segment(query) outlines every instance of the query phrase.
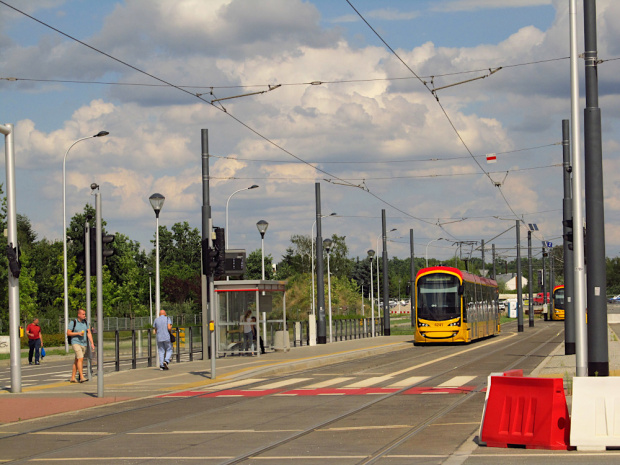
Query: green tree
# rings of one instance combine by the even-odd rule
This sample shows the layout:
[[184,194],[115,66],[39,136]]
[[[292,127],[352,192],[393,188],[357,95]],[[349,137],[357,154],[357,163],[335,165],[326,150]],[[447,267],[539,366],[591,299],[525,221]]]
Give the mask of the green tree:
[[[251,280],[258,280],[262,279],[262,253],[260,248],[248,254],[246,261],[246,269],[244,275],[244,279]],[[272,261],[272,257],[270,254],[265,256],[265,280],[273,280]]]

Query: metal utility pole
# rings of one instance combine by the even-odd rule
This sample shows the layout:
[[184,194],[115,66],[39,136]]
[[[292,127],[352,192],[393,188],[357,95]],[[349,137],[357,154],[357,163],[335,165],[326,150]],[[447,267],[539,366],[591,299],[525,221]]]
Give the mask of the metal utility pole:
[[529,318],[529,327],[534,327],[534,320],[533,297],[533,289],[532,260],[532,251],[531,234],[531,230],[528,230],[528,273],[529,279],[528,283],[529,295],[529,308],[528,312]]
[[517,305],[518,309],[517,319],[518,325],[518,332],[524,332],[523,321],[523,310],[522,287],[522,280],[521,259],[520,236],[520,220],[516,220],[516,235],[517,257],[517,297],[518,301]]
[[[547,285],[546,262],[546,242],[542,240],[542,264],[543,268],[542,273],[542,283],[543,303],[544,307],[547,303]],[[544,319],[547,319],[548,314],[546,314]]]
[[483,238],[481,241],[481,251],[482,269],[482,276],[485,276],[485,243]]
[[[9,260],[8,274],[9,334],[11,385],[11,393],[21,393],[21,367],[19,330],[20,312],[19,287],[19,269],[14,276]],[[9,248],[14,251],[16,261],[18,256],[17,225],[15,175],[15,166],[13,136],[13,124],[0,125],[0,131],[5,137],[6,194],[7,206],[7,240]]]
[[[93,218],[89,215],[85,223],[84,246],[85,280],[86,302],[86,317],[88,324],[92,324],[91,286],[91,275],[90,268],[91,270],[90,257],[90,236],[91,232],[90,221]],[[87,361],[87,367],[88,379],[93,379],[92,370],[92,351],[89,351]]]
[[315,183],[316,213],[317,234],[316,239],[316,245],[315,249],[316,255],[317,289],[318,318],[317,325],[317,344],[326,344],[327,340],[326,335],[325,302],[324,277],[323,244],[322,236],[321,217],[320,183]]
[[[211,328],[211,321],[215,325],[216,317],[214,303],[213,277],[211,272],[206,273],[202,273],[202,328],[201,332],[202,344],[202,356],[204,361],[209,353],[210,361],[210,379],[216,379],[216,355],[215,328]],[[206,238],[209,249],[213,248],[212,231],[212,222],[210,200],[210,185],[208,141],[208,129],[201,129],[201,147],[202,151],[201,155],[202,167],[202,192],[203,196],[202,213],[202,242],[203,246]],[[203,270],[205,266],[203,263]]]
[[414,257],[414,234],[413,229],[410,229],[410,313],[411,323],[413,327],[415,320],[415,306],[414,302],[415,294],[415,283],[416,271]]
[[[100,348],[97,351],[97,397],[104,397],[104,384],[103,329],[103,300],[102,293],[103,287],[102,264],[103,258],[102,235],[102,220],[101,195],[99,191],[95,193],[96,219],[96,279],[97,289],[96,294],[97,316],[97,346]],[[97,184],[92,184],[91,189],[98,188]]]
[[576,335],[576,376],[588,376],[587,356],[588,344],[587,340],[588,336],[585,319],[586,305],[585,273],[583,225],[582,178],[583,174],[581,164],[580,145],[579,94],[577,36],[576,0],[570,0],[569,8],[570,30],[571,121],[571,143],[573,167],[573,226],[574,290],[574,308]]
[[388,267],[387,242],[386,223],[386,218],[385,209],[382,209],[382,224],[383,254],[382,258],[383,270],[383,305],[384,327],[384,336],[390,336],[391,331],[390,326],[389,294]]
[[496,278],[496,256],[495,245],[493,242],[492,247],[492,279],[495,280]]
[[564,196],[563,201],[563,235],[564,239],[563,243],[564,261],[564,282],[565,286],[564,290],[565,320],[565,355],[575,355],[575,319],[573,302],[574,298],[574,268],[572,238],[569,241],[568,233],[572,234],[573,223],[572,204],[571,173],[572,169],[570,155],[570,133],[569,120],[564,119],[562,123],[563,169]]
[[585,182],[586,222],[587,228],[586,245],[588,270],[587,274],[588,348],[588,376],[609,376],[606,282],[603,180],[601,125],[601,113],[598,104],[597,49],[596,0],[584,0],[585,78],[586,106],[584,113]]

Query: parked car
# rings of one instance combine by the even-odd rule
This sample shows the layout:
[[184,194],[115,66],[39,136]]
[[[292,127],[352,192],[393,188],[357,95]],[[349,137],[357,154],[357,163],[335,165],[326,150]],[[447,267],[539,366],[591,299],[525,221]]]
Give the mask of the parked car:
[[505,311],[506,309],[506,300],[504,299],[498,301],[498,307],[499,311]]
[[620,295],[616,295],[608,300],[609,303],[620,303]]

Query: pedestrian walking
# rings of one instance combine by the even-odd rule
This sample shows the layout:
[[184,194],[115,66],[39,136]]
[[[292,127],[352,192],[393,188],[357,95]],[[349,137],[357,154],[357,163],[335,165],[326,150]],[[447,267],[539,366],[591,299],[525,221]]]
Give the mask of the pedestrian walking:
[[80,383],[88,381],[88,378],[83,375],[83,362],[88,346],[93,352],[95,348],[89,324],[86,320],[86,313],[84,309],[79,309],[77,313],[77,319],[72,320],[69,324],[69,329],[66,331],[75,354],[70,381],[72,383],[78,382],[76,375]]
[[172,344],[170,338],[170,332],[172,329],[172,323],[169,317],[166,316],[165,310],[160,310],[160,316],[153,321],[153,326],[156,337],[157,346],[160,364],[160,370],[168,370],[168,364],[170,363],[172,355]]
[[[248,309],[245,313],[241,321],[242,329],[243,329],[244,351],[251,351],[253,348],[253,342],[252,319],[252,310]],[[252,355],[252,352],[251,353],[248,355]]]
[[26,331],[28,338],[29,351],[28,358],[29,364],[32,365],[33,363],[33,353],[35,366],[40,364],[40,350],[43,346],[43,343],[41,335],[41,330],[38,318],[35,318],[32,323],[27,326]]

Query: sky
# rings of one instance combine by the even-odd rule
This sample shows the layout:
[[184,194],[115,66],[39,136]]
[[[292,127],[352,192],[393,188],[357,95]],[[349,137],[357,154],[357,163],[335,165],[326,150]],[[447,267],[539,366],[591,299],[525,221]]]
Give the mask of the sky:
[[[414,255],[440,258],[480,256],[481,240],[485,240],[487,264],[494,243],[498,257],[515,259],[515,220],[522,219],[521,246],[527,247],[526,223],[537,223],[534,256],[540,256],[541,240],[561,244],[563,183],[561,120],[570,118],[568,0],[174,0],[89,1],[85,0],[0,0],[0,94],[3,123],[15,124],[17,211],[29,218],[40,239],[62,240],[62,168],[64,155],[76,140],[107,130],[110,136],[81,141],[70,149],[66,159],[68,220],[94,200],[89,185],[99,183],[107,232],[122,233],[151,251],[156,219],[148,199],[154,192],[166,196],[159,225],[188,221],[191,227],[201,228],[202,194],[201,129],[209,129],[210,200],[214,225],[224,227],[228,203],[229,248],[244,248],[248,253],[262,247],[256,221],[268,221],[264,250],[278,262],[291,244],[291,235],[310,235],[316,218],[316,184],[320,186],[321,214],[337,214],[322,220],[322,236],[345,235],[350,257],[365,258],[369,249],[381,249],[382,213],[385,209],[389,256],[403,258],[410,255],[410,230],[414,236]],[[620,3],[610,0],[597,0],[598,68],[603,147],[606,256],[620,256],[619,108],[620,96]],[[583,51],[583,4],[577,1],[579,51]],[[583,63],[580,59],[581,108],[585,107]],[[496,154],[496,163],[487,163],[487,154]]]

